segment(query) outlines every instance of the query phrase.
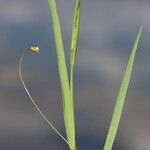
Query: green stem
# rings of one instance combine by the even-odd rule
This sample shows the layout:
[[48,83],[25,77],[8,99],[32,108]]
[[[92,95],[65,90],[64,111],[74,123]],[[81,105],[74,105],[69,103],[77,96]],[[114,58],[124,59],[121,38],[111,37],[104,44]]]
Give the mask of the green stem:
[[[74,129],[74,133],[76,128],[75,127],[75,116],[74,103],[74,65],[71,65],[71,67],[70,70],[71,68],[70,73],[70,97],[72,98],[70,98],[72,106],[71,105],[72,109],[73,118],[72,118],[74,121],[73,120],[74,124],[72,124],[72,125]],[[74,137],[74,143],[73,150],[76,150],[76,147],[75,138],[76,140],[75,133],[73,139]]]
[[56,135],[57,134],[69,145],[68,141],[64,138],[64,137],[53,125],[47,118],[40,109],[35,102],[35,101],[32,97],[29,91],[28,90],[26,85],[23,79],[22,72],[22,65],[24,58],[24,54],[23,54],[20,59],[19,68],[19,76],[23,86],[27,94],[28,95],[31,102],[42,117],[50,127],[51,128],[52,128],[55,133],[56,131]]

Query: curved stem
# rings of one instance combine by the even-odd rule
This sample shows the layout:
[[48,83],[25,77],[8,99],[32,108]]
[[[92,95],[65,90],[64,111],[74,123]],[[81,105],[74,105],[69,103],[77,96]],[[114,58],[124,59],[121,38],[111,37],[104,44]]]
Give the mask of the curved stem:
[[64,137],[52,124],[43,113],[37,105],[31,95],[27,88],[27,87],[23,79],[22,72],[22,65],[24,58],[24,54],[23,54],[20,59],[19,68],[19,76],[23,86],[27,94],[28,95],[31,102],[42,117],[46,122],[53,130],[54,132],[55,130],[55,134],[56,133],[69,145],[68,141],[64,138]]

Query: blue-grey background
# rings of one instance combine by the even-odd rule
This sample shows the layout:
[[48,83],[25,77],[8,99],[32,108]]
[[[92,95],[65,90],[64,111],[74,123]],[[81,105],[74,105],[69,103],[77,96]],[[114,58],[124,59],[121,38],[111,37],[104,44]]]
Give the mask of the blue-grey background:
[[[148,150],[150,147],[150,99],[150,53],[149,49],[150,45],[150,0],[126,0],[122,1],[116,0],[81,0],[81,24],[77,62],[75,70],[75,95],[77,144],[79,150],[95,150],[102,149],[105,140],[111,117],[115,101],[127,62],[136,36],[141,23],[145,26],[140,45],[138,49],[133,72],[120,125],[117,136],[115,141],[114,150]],[[49,10],[47,0],[0,0],[0,150],[63,150],[68,149],[66,145],[47,125],[39,115],[30,102],[19,80],[18,73],[18,67],[19,59],[23,51],[32,45],[39,45],[41,50],[39,55],[34,55],[27,52],[24,64],[24,77],[30,91],[38,104],[48,117],[63,134],[65,134],[64,129],[62,110],[62,104],[59,81],[57,70],[56,52],[54,42]],[[70,41],[74,1],[70,0],[57,0],[61,23],[67,61],[69,64]]]

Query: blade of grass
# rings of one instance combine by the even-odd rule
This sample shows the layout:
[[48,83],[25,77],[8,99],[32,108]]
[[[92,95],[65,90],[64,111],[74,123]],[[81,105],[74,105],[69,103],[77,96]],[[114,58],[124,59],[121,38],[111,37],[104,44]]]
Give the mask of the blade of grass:
[[[71,122],[73,123],[72,125],[74,129],[74,133],[75,132],[75,119],[74,106],[74,69],[76,58],[77,49],[78,39],[79,33],[80,17],[80,0],[76,0],[76,2],[74,14],[73,24],[72,33],[71,47],[70,60],[70,98],[72,105],[72,109],[74,118],[72,118],[74,121]],[[75,147],[74,145],[75,148],[73,149],[76,149],[76,143],[74,143]],[[76,138],[75,137],[75,133],[74,136],[74,142]]]
[[55,133],[56,131],[56,134],[60,136],[68,145],[69,143],[68,142],[64,137],[53,125],[47,118],[38,106],[33,98],[30,93],[24,81],[22,74],[22,66],[24,58],[24,54],[23,54],[20,59],[19,66],[19,76],[23,86],[31,102],[42,117],[50,127],[51,128],[52,128]]
[[121,116],[122,113],[125,100],[125,98],[129,83],[131,76],[133,66],[136,53],[137,49],[139,43],[143,28],[143,26],[141,26],[138,34],[133,47],[128,63],[126,69],[122,82],[120,88],[118,96],[116,102],[112,118],[110,126],[108,132],[107,136],[103,150],[111,150],[114,142],[117,131],[119,124]]
[[73,26],[72,33],[71,48],[70,63],[70,64],[74,66],[76,59],[77,48],[78,42],[79,33],[80,19],[80,0],[76,0],[76,4],[74,14]]
[[58,68],[59,75],[61,86],[63,101],[63,112],[64,116],[65,128],[67,136],[67,139],[71,150],[75,150],[75,138],[74,117],[74,112],[72,106],[72,102],[70,99],[70,90],[68,76],[66,64],[66,61],[64,51],[63,41],[62,39],[61,28],[58,14],[55,0],[48,0],[50,9],[52,22],[54,35],[55,39],[56,50],[57,54]]

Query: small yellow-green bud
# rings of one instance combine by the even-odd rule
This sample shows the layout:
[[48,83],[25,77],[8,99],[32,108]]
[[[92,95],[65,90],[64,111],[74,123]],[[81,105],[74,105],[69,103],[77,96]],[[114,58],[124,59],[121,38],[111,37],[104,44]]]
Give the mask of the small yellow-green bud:
[[28,48],[28,50],[36,53],[39,53],[40,49],[38,46],[32,46]]

